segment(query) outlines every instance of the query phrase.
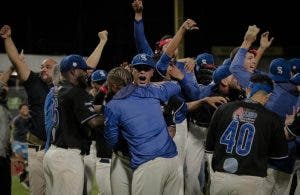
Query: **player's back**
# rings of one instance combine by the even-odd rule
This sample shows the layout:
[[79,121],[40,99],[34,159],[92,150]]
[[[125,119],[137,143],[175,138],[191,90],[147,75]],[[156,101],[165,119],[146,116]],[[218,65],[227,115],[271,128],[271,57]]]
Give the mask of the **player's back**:
[[267,163],[268,158],[281,158],[286,156],[287,152],[287,146],[284,138],[283,123],[275,113],[269,111],[262,105],[258,103],[237,101],[239,102],[232,102],[220,107],[216,112],[213,117],[207,139],[206,149],[209,151],[214,151],[213,160],[212,164],[214,171],[225,172],[240,175],[248,175],[266,177]]

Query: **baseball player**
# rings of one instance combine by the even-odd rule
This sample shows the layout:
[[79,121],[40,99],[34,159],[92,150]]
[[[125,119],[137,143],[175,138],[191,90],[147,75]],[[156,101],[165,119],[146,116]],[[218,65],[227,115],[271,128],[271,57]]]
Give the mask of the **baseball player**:
[[[110,71],[108,75],[108,89],[115,94],[112,100],[108,102],[105,108],[105,120],[106,124],[105,135],[108,144],[113,147],[116,147],[120,136],[122,136],[128,144],[129,148],[129,153],[131,158],[130,165],[133,170],[132,184],[131,189],[133,194],[178,194],[183,182],[183,178],[180,172],[178,155],[175,143],[168,133],[167,127],[161,111],[160,101],[165,101],[180,92],[180,88],[177,84],[170,82],[166,82],[162,84],[145,84],[144,86],[132,84],[128,80],[129,74],[125,68],[123,72],[118,68]],[[138,73],[135,75],[141,77],[146,72],[151,71],[151,68],[140,65]],[[117,75],[116,70],[119,72]]]
[[[290,82],[289,81],[291,74],[291,68],[289,62],[282,58],[276,58],[271,61],[269,71],[270,76],[275,83],[274,90],[265,106],[269,110],[279,115],[282,121],[284,120],[286,114],[292,113],[293,107],[297,103],[299,96],[295,85]],[[255,40],[260,29],[254,25],[249,27],[245,34],[243,42],[241,46],[238,50],[230,66],[230,70],[244,89],[246,88],[249,82],[250,77],[254,74],[256,74],[256,65],[258,62],[256,58],[255,53],[251,53],[250,47]],[[293,153],[294,147],[293,141],[289,142],[290,154],[289,158],[281,159],[269,159],[269,168],[268,173],[269,187],[273,188],[272,195],[279,195],[284,194],[288,187],[294,167],[295,161],[296,159]],[[262,38],[266,44],[265,46],[270,45],[273,39],[269,39],[267,34],[262,34],[261,42],[262,44]],[[285,105],[281,103],[285,101]]]
[[89,153],[90,145],[90,139],[91,129],[103,124],[102,118],[97,115],[90,103],[92,97],[87,93],[86,89],[87,85],[86,81],[87,71],[90,68],[82,57],[77,55],[70,55],[63,58],[60,64],[60,71],[63,79],[59,84],[60,89],[57,92],[57,103],[56,108],[57,110],[56,115],[58,123],[56,128],[52,129],[52,144],[46,153],[44,159],[44,170],[46,181],[46,194],[83,194],[84,184],[84,169],[83,156]]
[[221,194],[259,194],[263,195],[272,193],[264,187],[265,179],[267,175],[267,166],[268,158],[274,158],[278,159],[287,157],[287,145],[283,131],[283,125],[277,115],[264,107],[273,89],[273,82],[267,75],[258,74],[251,77],[250,83],[246,91],[248,98],[244,101],[232,102],[219,107],[214,114],[210,124],[206,141],[206,153],[213,153],[212,166],[213,171],[211,178],[210,195]]
[[[96,135],[94,135],[96,141],[95,148],[93,148],[93,141],[92,143],[90,151],[95,150],[97,159],[96,166],[96,170],[95,174],[96,180],[99,190],[99,195],[111,195],[110,171],[111,164],[112,150],[107,148],[105,143],[104,134],[104,125],[96,128],[94,132],[91,133]],[[107,76],[107,72],[99,69],[94,71],[91,75],[91,83],[92,89],[90,92],[94,97],[94,106],[98,105],[105,106],[106,102],[107,88],[106,84]],[[99,115],[103,117],[102,108],[100,113],[99,111]]]

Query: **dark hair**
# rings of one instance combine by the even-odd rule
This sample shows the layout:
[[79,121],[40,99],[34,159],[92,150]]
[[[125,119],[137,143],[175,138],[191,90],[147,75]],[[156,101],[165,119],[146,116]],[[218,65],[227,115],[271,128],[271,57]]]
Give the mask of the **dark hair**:
[[272,79],[268,76],[264,74],[257,74],[253,75],[250,79],[250,82],[254,83],[258,83],[270,86],[272,90],[274,89],[274,85]]
[[26,103],[21,103],[18,108],[20,111],[23,106],[27,106],[28,108],[28,104]]
[[160,40],[161,41],[166,39],[173,38],[173,37],[174,36],[170,35],[167,34],[163,36]]

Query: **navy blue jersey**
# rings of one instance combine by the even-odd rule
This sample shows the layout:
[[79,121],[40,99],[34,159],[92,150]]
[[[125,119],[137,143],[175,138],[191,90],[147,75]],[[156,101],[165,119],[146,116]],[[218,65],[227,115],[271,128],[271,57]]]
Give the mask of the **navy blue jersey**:
[[240,175],[248,175],[265,177],[267,174],[267,163],[269,158],[279,159],[287,157],[288,151],[287,144],[285,140],[283,128],[284,125],[276,114],[268,110],[260,104],[247,102],[237,101],[220,106],[214,114],[210,124],[206,141],[206,152],[211,152],[213,155],[212,167],[214,171],[225,172]]

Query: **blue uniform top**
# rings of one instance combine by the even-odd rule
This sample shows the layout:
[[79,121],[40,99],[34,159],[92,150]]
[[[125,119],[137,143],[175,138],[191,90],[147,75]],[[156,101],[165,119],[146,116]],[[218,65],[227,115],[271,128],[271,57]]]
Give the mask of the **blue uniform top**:
[[168,133],[167,127],[161,109],[161,102],[166,101],[172,96],[177,95],[180,91],[180,87],[176,84],[172,82],[166,82],[162,84],[149,84],[145,86],[136,86],[131,84],[121,89],[106,106],[104,111],[105,117],[105,124],[106,124],[104,136],[107,142],[110,147],[116,147],[120,137],[124,137],[129,147],[129,152],[131,159],[131,166],[134,170],[140,165],[150,160],[152,160],[158,157],[171,158],[177,155],[177,151],[175,143]]
[[239,83],[242,87],[244,89],[247,87],[249,82],[252,75],[252,73],[247,71],[243,65],[245,61],[246,53],[247,55],[248,50],[244,48],[239,48],[230,66],[230,71],[238,81]]
[[154,54],[153,51],[149,45],[149,44],[145,36],[144,29],[144,27],[143,20],[136,21],[135,19],[134,24],[134,36],[138,53],[145,53],[153,57]]
[[276,113],[283,119],[285,119],[287,113],[288,114],[292,114],[293,110],[293,106],[296,106],[298,102],[299,97],[299,93],[295,85],[291,83],[275,83],[273,92],[268,101],[266,105],[266,108]]
[[[295,85],[291,83],[279,83],[275,82],[274,89],[266,105],[266,108],[276,113],[283,119],[284,119],[286,114],[291,114],[293,108],[297,103],[299,96],[299,94]],[[247,87],[251,77],[253,73],[248,72],[243,66],[245,59],[246,54],[248,50],[244,48],[240,48],[237,53],[232,62],[230,68],[231,73],[236,77],[239,83],[244,89]]]
[[[184,78],[180,83],[182,89],[182,93],[184,97],[185,100],[190,101],[201,99],[201,98],[209,96],[212,92],[211,87],[212,89],[212,85],[204,86],[206,85],[199,85],[197,82],[194,72],[186,72],[185,68],[184,67],[184,63],[180,62],[176,62],[176,66],[185,74]],[[149,45],[144,33],[144,27],[143,20],[136,21],[135,19],[134,24],[134,36],[138,53],[145,53],[153,57],[154,54],[153,51]],[[161,75],[165,75],[165,74],[170,63],[172,58],[168,56],[164,53],[161,57],[156,66],[157,66],[157,70]]]
[[[197,82],[194,72],[186,72],[185,68],[184,67],[184,63],[180,62],[176,62],[176,65],[180,71],[184,74],[184,77],[179,83],[182,89],[182,94],[184,95],[184,99],[188,101],[191,101],[201,99],[201,98],[209,96],[212,92],[212,86],[214,85],[206,85],[208,86],[203,85],[199,85]],[[165,53],[164,52],[156,65],[156,69],[160,74],[165,75],[167,71],[167,69],[171,61],[171,57],[170,57]]]
[[[188,97],[182,97],[185,96],[189,96],[189,94],[193,92],[193,83],[196,81],[196,78],[193,78],[193,74],[191,73],[190,72],[183,82],[180,82],[184,85],[183,89],[187,89],[186,91],[182,90],[183,94],[180,94],[180,96],[175,97],[174,96],[173,101],[175,98],[177,103],[180,102],[180,106],[176,106],[176,110],[173,115],[173,122],[175,123],[179,123],[183,121],[186,117],[187,112],[186,108],[185,99]],[[143,20],[139,20],[139,21],[134,20],[134,35],[136,46],[139,54],[140,53],[145,53],[153,57],[154,55],[153,51],[150,46],[145,36]],[[171,58],[165,55],[165,56],[166,69],[171,60]],[[185,73],[184,64],[182,63],[177,63],[179,67],[179,69]],[[190,88],[187,79],[192,80],[192,83]],[[188,90],[191,88],[192,90]]]

